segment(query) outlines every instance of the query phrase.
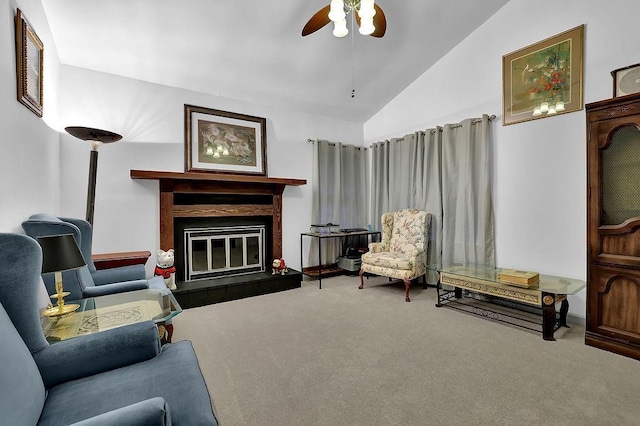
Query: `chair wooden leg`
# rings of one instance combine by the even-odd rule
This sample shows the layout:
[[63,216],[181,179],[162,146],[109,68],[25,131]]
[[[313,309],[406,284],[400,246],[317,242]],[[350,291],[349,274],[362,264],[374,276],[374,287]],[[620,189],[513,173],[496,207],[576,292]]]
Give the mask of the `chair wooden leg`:
[[411,286],[411,280],[409,280],[405,278],[404,281],[406,289],[405,294],[405,300],[406,302],[410,302],[409,294],[409,290]]
[[364,281],[363,277],[364,271],[361,269],[359,273],[360,281],[359,289],[363,289],[364,285]]

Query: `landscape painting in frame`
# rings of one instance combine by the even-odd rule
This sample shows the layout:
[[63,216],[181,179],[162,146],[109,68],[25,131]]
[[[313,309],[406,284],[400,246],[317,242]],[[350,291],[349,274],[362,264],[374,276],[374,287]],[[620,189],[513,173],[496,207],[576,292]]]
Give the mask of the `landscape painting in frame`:
[[44,48],[42,42],[19,9],[17,9],[15,20],[16,30],[16,64],[17,86],[17,99],[39,117],[43,116],[43,70]]
[[258,117],[189,105],[185,105],[185,172],[208,172],[242,174],[252,174],[266,176],[267,172],[266,155],[266,119]]
[[584,24],[527,47],[503,56],[503,125],[507,125],[581,110],[583,106],[582,95],[583,41]]

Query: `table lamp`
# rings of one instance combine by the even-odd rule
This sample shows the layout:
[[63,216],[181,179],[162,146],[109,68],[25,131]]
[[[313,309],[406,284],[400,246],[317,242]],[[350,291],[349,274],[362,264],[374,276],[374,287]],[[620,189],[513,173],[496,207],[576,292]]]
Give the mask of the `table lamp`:
[[80,251],[72,234],[63,234],[61,235],[46,236],[35,238],[42,249],[43,258],[42,267],[42,273],[48,273],[53,272],[55,277],[55,285],[56,293],[49,296],[53,299],[57,299],[57,306],[47,309],[43,312],[43,316],[52,317],[59,316],[73,312],[78,309],[80,305],[76,304],[65,305],[64,298],[71,293],[63,291],[62,274],[63,271],[72,270],[87,265]]
[[86,220],[93,225],[95,197],[96,182],[97,176],[98,148],[104,143],[111,143],[119,141],[122,136],[112,132],[93,128],[74,126],[64,128],[71,135],[82,140],[89,142],[91,147],[89,176],[87,196]]

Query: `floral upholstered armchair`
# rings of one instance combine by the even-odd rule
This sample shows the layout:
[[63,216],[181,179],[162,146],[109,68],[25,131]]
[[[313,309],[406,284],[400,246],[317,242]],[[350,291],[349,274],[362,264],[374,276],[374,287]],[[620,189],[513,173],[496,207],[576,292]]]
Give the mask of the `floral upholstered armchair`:
[[431,215],[427,212],[415,209],[406,209],[401,211],[385,213],[382,216],[382,241],[378,243],[369,243],[369,252],[363,254],[360,272],[360,290],[364,287],[363,274],[368,273],[403,280],[405,284],[405,301],[410,302],[409,291],[412,281],[426,273],[426,265],[428,242],[428,235],[431,219]]

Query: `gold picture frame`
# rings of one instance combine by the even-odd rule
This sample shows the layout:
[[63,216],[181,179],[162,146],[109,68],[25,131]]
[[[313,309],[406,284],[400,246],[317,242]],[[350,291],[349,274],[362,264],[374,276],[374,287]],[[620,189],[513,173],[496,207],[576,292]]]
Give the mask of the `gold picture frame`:
[[259,175],[266,176],[267,172],[266,118],[258,117],[190,105],[185,105],[185,172],[208,172]]
[[17,99],[38,116],[42,118],[43,112],[43,71],[44,47],[42,42],[24,16],[20,9],[17,9],[15,18],[16,34],[16,60],[17,82]]
[[503,56],[503,126],[581,110],[583,106],[583,54],[584,24]]

